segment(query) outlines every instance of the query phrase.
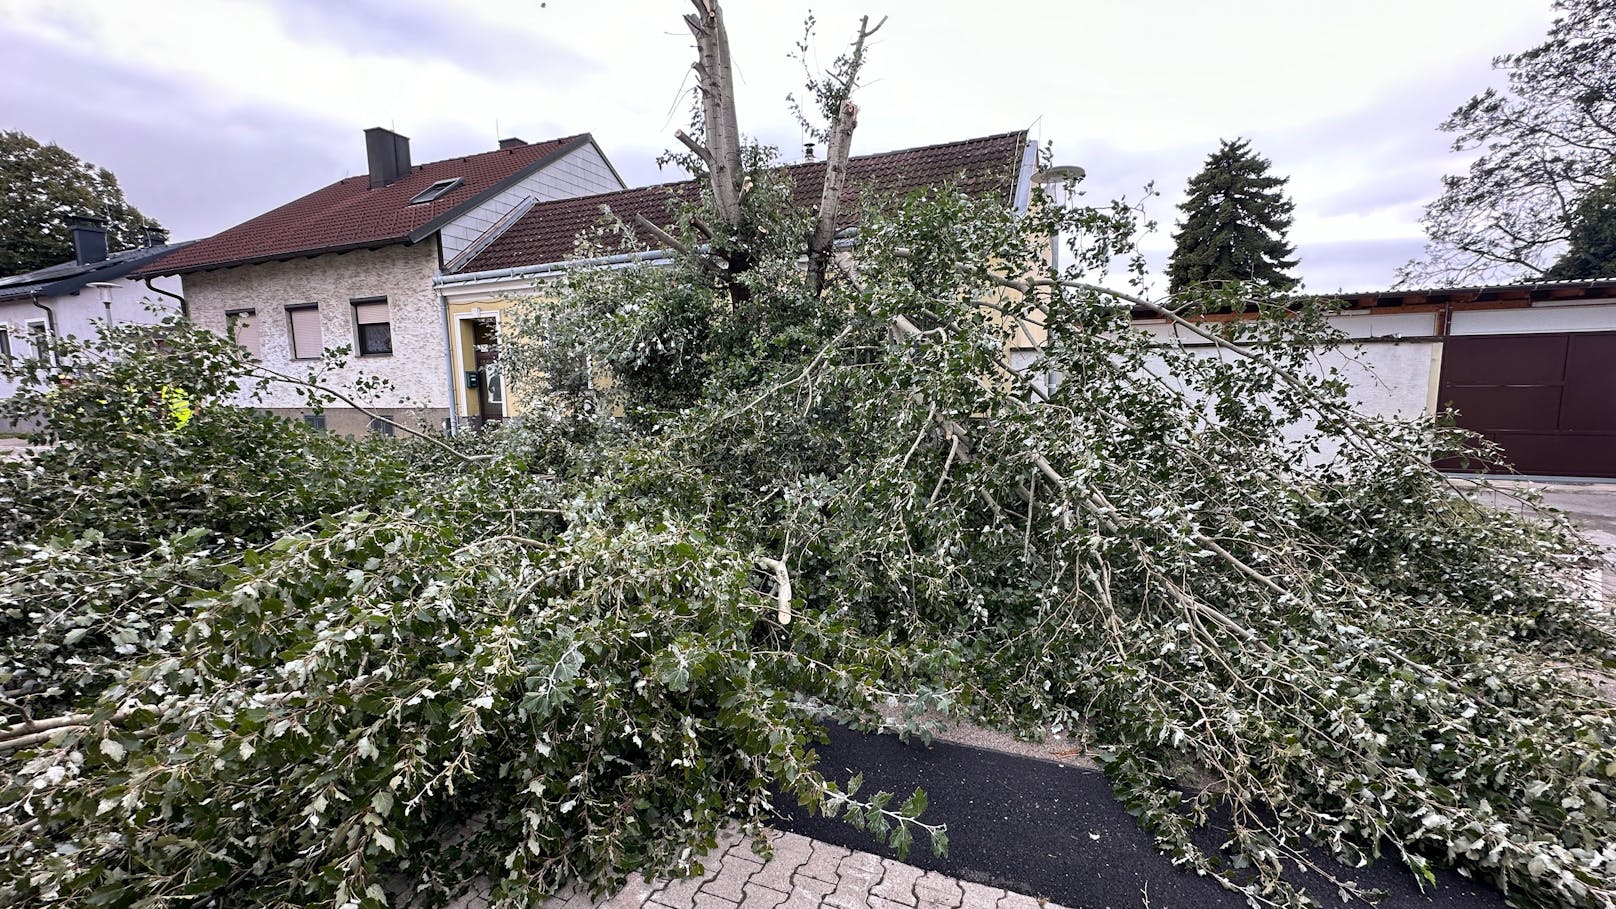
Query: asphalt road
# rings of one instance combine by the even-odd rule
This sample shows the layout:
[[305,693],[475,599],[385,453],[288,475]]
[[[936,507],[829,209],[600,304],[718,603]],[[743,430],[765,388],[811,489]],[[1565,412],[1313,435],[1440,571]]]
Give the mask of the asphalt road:
[[[949,856],[936,858],[924,843],[917,843],[907,862],[956,877],[1041,897],[1077,909],[1220,907],[1241,909],[1247,902],[1208,879],[1177,869],[1161,855],[1114,796],[1108,781],[1098,772],[1037,759],[944,742],[903,744],[892,736],[868,736],[833,727],[830,745],[820,750],[822,771],[843,781],[860,770],[866,775],[862,794],[889,789],[899,802],[918,786],[926,790],[930,805],[924,818],[949,825]],[[1421,894],[1412,876],[1391,860],[1364,869],[1348,869],[1321,855],[1316,860],[1333,874],[1387,892],[1384,909],[1489,909],[1506,905],[1499,893],[1455,874],[1440,872],[1436,889]],[[797,809],[775,825],[823,841],[892,857],[895,853],[842,821],[811,817]],[[1327,905],[1339,905],[1336,887],[1310,871],[1298,870],[1289,878]]]

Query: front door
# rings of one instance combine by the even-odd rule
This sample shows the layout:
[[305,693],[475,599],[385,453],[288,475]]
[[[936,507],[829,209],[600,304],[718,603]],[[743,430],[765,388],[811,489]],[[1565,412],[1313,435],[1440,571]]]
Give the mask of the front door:
[[498,321],[491,317],[473,319],[471,323],[474,366],[479,378],[477,390],[480,418],[481,423],[502,421],[505,416],[505,389],[499,363],[498,332]]

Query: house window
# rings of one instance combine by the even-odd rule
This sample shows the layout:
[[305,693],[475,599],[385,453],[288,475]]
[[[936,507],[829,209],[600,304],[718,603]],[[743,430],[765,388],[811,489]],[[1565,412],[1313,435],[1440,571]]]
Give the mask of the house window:
[[244,348],[255,358],[260,357],[260,330],[254,309],[227,311],[225,315],[226,320],[227,336],[237,344]]
[[441,197],[461,184],[462,178],[456,177],[435,182],[412,198],[408,204],[413,205],[431,202]]
[[393,351],[387,298],[370,298],[352,301],[355,319],[357,347],[360,356],[373,356],[390,355]]
[[51,356],[49,337],[49,329],[47,321],[43,319],[33,319],[25,323],[27,333],[32,350],[31,354],[33,359],[45,360]]
[[0,361],[9,361],[12,355],[11,338],[11,330],[9,326],[4,325],[0,325]]
[[309,304],[304,306],[288,307],[287,312],[289,321],[291,354],[293,359],[317,359],[323,354],[323,345],[318,304]]

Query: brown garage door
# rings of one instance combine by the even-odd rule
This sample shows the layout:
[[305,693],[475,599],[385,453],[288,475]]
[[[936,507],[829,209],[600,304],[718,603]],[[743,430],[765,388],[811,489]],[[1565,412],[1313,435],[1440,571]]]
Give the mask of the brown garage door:
[[1561,476],[1616,477],[1616,332],[1448,337],[1444,344],[1438,402],[1458,411],[1458,425],[1501,444],[1511,465],[1520,473]]

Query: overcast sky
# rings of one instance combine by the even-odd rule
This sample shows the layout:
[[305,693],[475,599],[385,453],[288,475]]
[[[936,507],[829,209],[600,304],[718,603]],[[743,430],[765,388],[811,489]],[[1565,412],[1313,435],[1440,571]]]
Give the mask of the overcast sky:
[[[855,155],[1027,128],[1064,163],[1084,166],[1090,199],[1135,196],[1152,179],[1161,193],[1150,208],[1164,228],[1146,244],[1160,267],[1185,185],[1221,138],[1246,137],[1290,182],[1301,276],[1314,291],[1380,288],[1420,246],[1419,211],[1437,192],[1441,174],[1463,169],[1437,126],[1454,107],[1497,79],[1490,58],[1539,43],[1551,18],[1550,0],[1364,0],[1331,4],[1294,0],[818,0],[730,0],[726,11],[737,74],[742,129],[798,159],[802,140],[784,97],[801,85],[801,67],[789,58],[810,9],[819,20],[818,55],[828,64],[864,13],[890,19],[873,43]],[[689,0],[74,0],[0,0],[0,35],[9,74],[0,81],[0,129],[19,129],[115,171],[130,201],[184,239],[208,235],[365,168],[362,129],[382,124],[409,136],[417,163],[489,149],[501,135],[534,140],[590,131],[631,185],[682,178],[656,169],[655,159],[688,120],[692,42],[681,21]]]

